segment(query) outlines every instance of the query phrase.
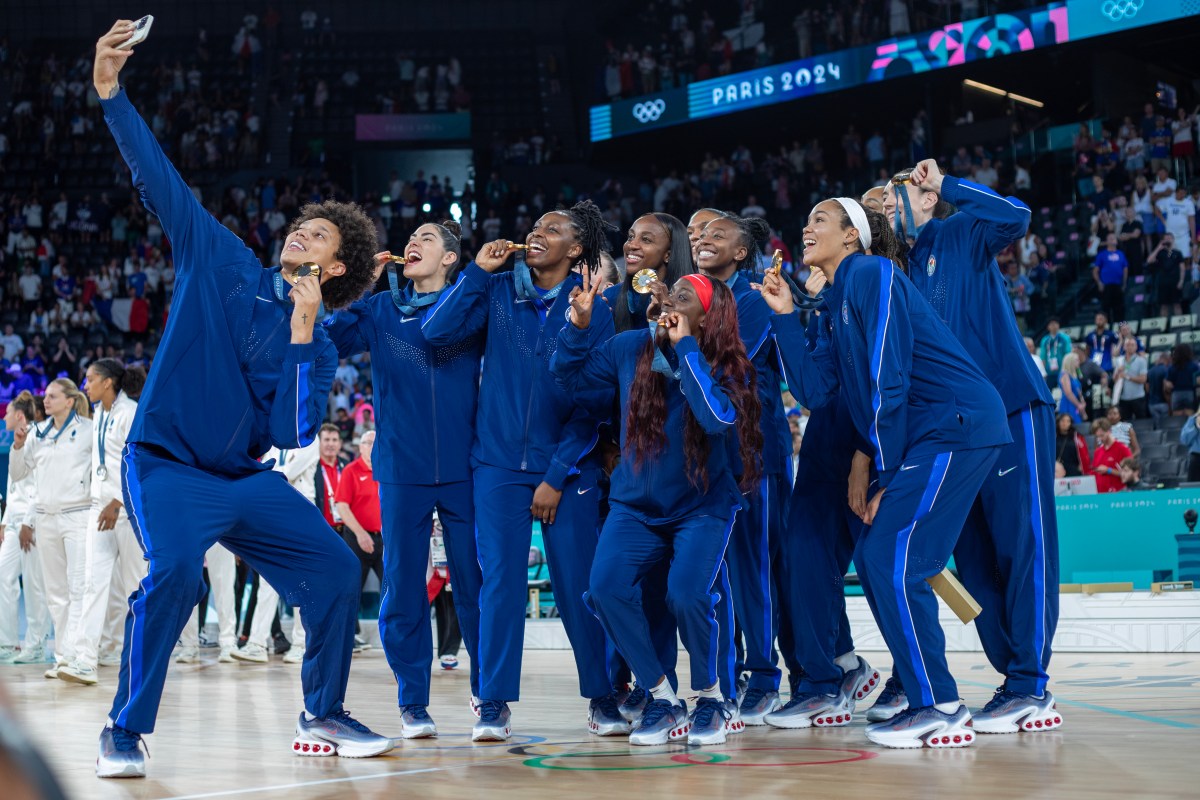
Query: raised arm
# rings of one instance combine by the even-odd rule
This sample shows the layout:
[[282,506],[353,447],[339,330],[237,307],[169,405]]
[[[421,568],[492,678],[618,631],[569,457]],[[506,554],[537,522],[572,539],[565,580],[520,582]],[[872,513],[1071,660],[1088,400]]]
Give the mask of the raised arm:
[[421,331],[429,343],[440,346],[454,344],[485,329],[488,319],[488,299],[491,274],[472,261],[464,269],[454,284],[441,295],[436,303],[429,308],[421,322]]
[[176,253],[175,265],[178,272],[185,273],[195,266],[195,259],[186,257],[191,246],[203,246],[203,252],[211,252],[214,240],[219,240],[223,247],[238,247],[250,252],[237,236],[223,226],[201,205],[165,154],[145,122],[133,107],[118,80],[119,71],[133,51],[116,49],[116,45],[132,35],[132,23],[123,20],[117,22],[110,31],[97,41],[94,67],[94,85],[100,99],[106,122],[132,175],[133,182],[146,209],[158,217]]
[[348,307],[338,312],[325,325],[326,332],[337,351],[338,358],[348,358],[371,349],[370,345],[375,336],[375,327],[372,315],[371,298],[364,298],[353,303]]
[[698,343],[692,336],[685,336],[676,343],[675,350],[681,363],[680,374],[681,389],[695,418],[708,435],[722,435],[736,424],[736,410],[727,394],[713,375],[710,366],[699,349]]
[[337,367],[337,355],[334,346],[327,341],[319,340],[301,344],[287,344],[282,370],[270,414],[269,427],[272,444],[281,449],[298,450],[312,443],[320,426]]
[[836,368],[832,355],[832,345],[825,327],[821,326],[813,350],[809,349],[804,326],[797,311],[785,314],[774,313],[770,321],[771,328],[784,370],[784,376],[789,389],[801,405],[810,410],[822,408],[834,402],[838,396],[839,384]]

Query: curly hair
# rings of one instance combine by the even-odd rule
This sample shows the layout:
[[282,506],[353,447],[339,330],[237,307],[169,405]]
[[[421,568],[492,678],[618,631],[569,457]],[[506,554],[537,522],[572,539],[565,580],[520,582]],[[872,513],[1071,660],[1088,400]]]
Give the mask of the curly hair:
[[289,235],[302,224],[315,219],[324,219],[336,226],[340,235],[340,244],[335,258],[346,265],[346,272],[325,282],[321,287],[325,307],[330,310],[338,310],[346,307],[364,295],[374,284],[375,263],[374,254],[379,250],[375,224],[356,203],[344,203],[330,200],[320,203],[310,203],[303,206],[288,230]]
[[[736,425],[742,469],[740,488],[748,492],[761,476],[763,438],[760,427],[761,405],[758,397],[756,373],[747,355],[738,330],[736,304],[731,290],[721,281],[713,281],[713,300],[703,325],[696,336],[699,349],[708,362],[718,383],[728,396],[736,411]],[[657,456],[666,445],[667,388],[665,376],[652,370],[655,342],[651,336],[640,353],[633,382],[630,389],[626,422],[626,441],[633,456],[635,472],[648,459]],[[707,464],[712,444],[711,438],[702,428],[689,407],[684,407],[684,449],[689,483],[699,491],[707,492],[709,487]]]

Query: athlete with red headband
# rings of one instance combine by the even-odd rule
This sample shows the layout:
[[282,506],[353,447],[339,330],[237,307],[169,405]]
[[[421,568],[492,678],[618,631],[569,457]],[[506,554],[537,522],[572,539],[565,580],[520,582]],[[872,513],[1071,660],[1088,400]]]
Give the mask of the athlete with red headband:
[[[681,278],[662,302],[661,315],[649,330],[627,330],[596,346],[589,332],[597,287],[585,283],[571,297],[570,325],[562,327],[550,369],[567,391],[618,387],[620,399],[622,459],[612,475],[609,511],[593,562],[588,599],[613,643],[627,660],[639,684],[653,695],[630,737],[631,745],[655,745],[687,737],[689,744],[724,743],[730,716],[719,682],[717,600],[729,592],[721,561],[743,496],[734,473],[734,451],[740,448],[746,485],[756,482],[760,464],[755,441],[761,412],[752,367],[738,333],[737,307],[730,289],[721,282],[692,273]],[[667,600],[690,658],[691,687],[700,697],[690,717],[671,687],[651,638],[643,607],[640,582],[655,566],[669,559]]]

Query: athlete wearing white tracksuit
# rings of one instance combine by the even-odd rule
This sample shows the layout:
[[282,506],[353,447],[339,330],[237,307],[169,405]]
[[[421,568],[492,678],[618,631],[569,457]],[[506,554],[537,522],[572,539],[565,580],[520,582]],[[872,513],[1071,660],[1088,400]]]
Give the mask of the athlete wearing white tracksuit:
[[69,670],[60,671],[59,677],[70,682],[95,683],[93,674],[101,655],[120,655],[128,599],[146,573],[146,562],[123,505],[120,464],[128,433],[138,405],[121,391],[106,409],[103,400],[93,408],[91,463],[91,506],[88,512],[84,552],[84,584],[78,625],[73,643],[74,659]]
[[[47,601],[55,631],[55,659],[58,666],[68,664],[74,657],[74,635],[82,606],[85,568],[85,540],[91,503],[92,455],[92,421],[73,410],[74,397],[83,397],[70,381],[55,381],[48,387],[45,400],[48,419],[15,434],[9,467],[12,478],[19,482],[32,472],[37,534]],[[67,396],[62,383],[72,386],[73,396]],[[57,678],[57,667],[47,672],[47,677]]]
[[[303,449],[282,450],[273,446],[263,457],[262,461],[275,460],[274,470],[283,473],[291,485],[311,503],[315,494],[315,476],[320,454],[319,437]],[[258,596],[247,645],[257,645],[269,651],[270,632],[278,602],[278,592],[260,576]],[[294,612],[292,647],[301,655],[306,647],[306,638],[298,607]],[[240,657],[240,650],[234,657]]]
[[[50,633],[50,618],[45,598],[40,553],[35,541],[27,550],[21,549],[20,536],[23,528],[33,529],[35,524],[32,491],[33,477],[29,476],[18,482],[9,475],[5,497],[7,503],[3,519],[3,541],[0,545],[0,664],[19,659],[23,662],[34,659],[41,660],[44,644]],[[23,584],[27,625],[23,651],[18,655],[18,605]]]

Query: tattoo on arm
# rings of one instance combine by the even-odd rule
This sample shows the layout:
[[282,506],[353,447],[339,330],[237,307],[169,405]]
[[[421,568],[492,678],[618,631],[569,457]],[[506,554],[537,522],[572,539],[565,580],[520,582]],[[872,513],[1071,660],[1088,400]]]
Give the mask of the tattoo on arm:
[[302,322],[306,324],[307,322],[307,314],[303,314],[305,315],[302,315]]

